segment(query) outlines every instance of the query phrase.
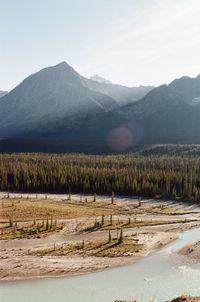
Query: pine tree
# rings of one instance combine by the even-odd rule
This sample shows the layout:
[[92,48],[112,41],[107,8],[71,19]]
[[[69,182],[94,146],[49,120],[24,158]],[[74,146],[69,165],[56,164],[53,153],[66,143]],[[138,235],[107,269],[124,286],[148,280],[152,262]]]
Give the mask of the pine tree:
[[46,224],[46,231],[50,230],[49,229],[49,219],[47,217]]
[[111,232],[109,229],[108,242],[109,243],[111,243],[112,239]]
[[82,244],[82,249],[84,249],[85,245],[85,241],[83,239]]
[[10,217],[9,222],[9,227],[13,227],[13,221]]
[[118,242],[121,243],[123,242],[123,228],[122,230],[121,228],[119,237]]
[[69,193],[68,200],[71,201],[71,187],[69,187]]
[[53,227],[53,218],[51,214],[50,221],[50,229],[54,228]]
[[113,222],[113,217],[111,213],[110,215],[110,223],[112,226]]
[[112,191],[111,202],[113,205],[114,203],[114,191]]
[[105,217],[103,213],[101,220],[101,224],[103,227],[104,223],[104,217]]

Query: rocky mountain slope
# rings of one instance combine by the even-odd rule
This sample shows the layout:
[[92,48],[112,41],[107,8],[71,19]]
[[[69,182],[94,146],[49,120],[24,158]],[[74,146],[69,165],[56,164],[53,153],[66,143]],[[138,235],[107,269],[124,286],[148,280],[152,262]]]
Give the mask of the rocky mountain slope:
[[107,112],[117,107],[118,105],[116,101],[108,95],[91,90],[83,84],[82,77],[71,67],[67,63],[63,62],[55,66],[46,68],[32,75],[26,79],[18,86],[5,96],[1,98],[0,123],[0,133],[1,137],[5,137],[20,134],[18,133],[37,128],[43,127],[44,124],[64,118],[67,123],[69,117],[77,116],[75,117],[73,126],[76,127],[76,120],[101,113],[102,112]]

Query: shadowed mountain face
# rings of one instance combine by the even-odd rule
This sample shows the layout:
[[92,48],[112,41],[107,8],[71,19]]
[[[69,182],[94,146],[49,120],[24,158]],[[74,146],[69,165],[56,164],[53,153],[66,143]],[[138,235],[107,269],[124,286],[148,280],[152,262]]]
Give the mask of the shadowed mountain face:
[[26,79],[17,87],[1,99],[0,124],[0,132],[1,136],[5,136],[17,134],[21,131],[35,129],[36,127],[40,127],[49,122],[58,120],[63,118],[67,119],[72,116],[77,115],[77,117],[86,117],[111,110],[118,106],[115,100],[107,95],[91,90],[84,85],[82,77],[72,68],[64,62],[52,67],[46,68],[31,76]]
[[170,85],[169,83],[169,88],[175,93],[181,97],[185,101],[190,103],[196,101],[194,100],[200,98],[200,75],[195,78],[183,77],[179,79],[174,80]]
[[193,78],[184,77],[174,81],[168,85],[163,85],[151,91],[142,99],[134,104],[123,107],[116,111],[118,115],[118,121],[131,123],[135,122],[141,130],[141,141],[148,143],[200,143],[200,75],[196,78],[192,79]]
[[102,81],[97,81],[87,79],[81,76],[64,62],[53,67],[47,68],[31,76],[25,80],[16,88],[1,99],[0,124],[0,137],[8,139],[15,139],[14,143],[7,140],[1,141],[0,150],[6,151],[11,149],[10,146],[19,151],[48,151],[59,152],[70,151],[99,153],[112,152],[128,152],[140,144],[157,143],[200,143],[200,76],[194,79],[186,77],[176,80],[168,85],[164,85],[153,89],[146,95],[139,100],[134,101],[133,94],[131,104],[123,105],[128,94],[136,88],[129,88]]
[[[84,146],[84,151],[88,149],[93,152],[124,152],[130,151],[140,144],[169,143],[200,143],[200,77],[193,79],[185,78],[173,81],[170,85],[163,85],[150,91],[145,97],[138,101],[125,106],[121,106],[94,119],[90,119],[84,122],[84,126],[76,130],[77,143]],[[70,138],[72,131],[68,128],[64,122],[60,121],[60,124],[57,124],[57,132],[60,136]]]

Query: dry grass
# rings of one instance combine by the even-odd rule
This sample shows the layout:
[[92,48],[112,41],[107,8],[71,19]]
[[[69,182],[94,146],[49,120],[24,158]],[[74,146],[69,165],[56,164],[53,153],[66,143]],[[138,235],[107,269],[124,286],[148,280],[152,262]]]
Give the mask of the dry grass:
[[49,227],[47,227],[47,219],[46,221],[40,222],[34,221],[33,224],[22,224],[14,223],[13,226],[8,226],[10,225],[4,226],[4,227],[1,231],[0,239],[3,240],[11,239],[34,238],[41,238],[46,236],[51,233],[53,233],[59,231],[63,229],[64,225],[59,223],[59,224],[55,221],[53,221],[51,226],[51,221],[50,219],[48,223]]
[[[140,220],[136,218],[138,214],[145,214],[149,215],[160,214],[172,215],[186,213],[184,210],[179,211],[173,210],[169,207],[162,205],[157,205],[141,203],[141,205],[136,201],[128,204],[126,203],[120,203],[112,204],[110,200],[98,200],[93,203],[93,197],[80,199],[77,197],[70,200],[66,199],[61,201],[48,198],[16,198],[2,198],[0,201],[0,218],[2,222],[0,226],[0,235],[1,239],[40,237],[44,236],[53,231],[52,229],[45,231],[44,227],[40,225],[39,229],[32,221],[37,221],[37,224],[41,224],[44,220],[52,218],[54,220],[63,221],[66,219],[88,217],[87,222],[78,223],[76,230],[79,232],[102,230],[111,230],[125,228],[131,228],[157,225],[183,223],[191,222],[196,220],[176,219],[170,220],[154,219],[148,219]],[[102,223],[102,217],[104,217],[104,221]],[[60,225],[57,230],[61,229]],[[118,215],[119,219],[115,219]]]
[[156,204],[150,204],[142,203],[141,206],[136,205],[135,208],[130,210],[129,213],[134,215],[135,209],[139,215],[139,213],[159,214],[166,215],[170,215],[174,216],[175,215],[180,215],[191,214],[194,212],[183,209],[175,209],[175,208],[168,205],[165,205],[161,203],[160,205]]
[[52,215],[55,219],[64,219],[84,217],[90,217],[113,214],[118,215],[130,215],[146,213],[147,214],[156,214],[179,215],[188,214],[188,212],[181,210],[176,210],[170,207],[162,205],[151,205],[143,204],[139,207],[137,202],[134,202],[128,205],[120,203],[112,204],[110,200],[106,200],[93,202],[93,197],[87,199],[87,203],[83,197],[83,202],[77,199],[58,201],[54,199],[50,199],[22,198],[5,198],[0,200],[0,219],[13,219],[19,221],[26,221],[36,219],[45,219],[47,217]]
[[142,250],[144,246],[138,243],[138,239],[133,236],[123,237],[123,242],[120,243],[117,238],[113,238],[110,243],[108,240],[94,240],[85,242],[83,241],[77,243],[69,244],[63,244],[59,246],[54,244],[50,247],[43,249],[38,249],[32,252],[31,251],[31,255],[43,256],[48,255],[55,256],[76,255],[83,256],[106,257],[132,256]]
[[184,223],[189,223],[194,221],[198,221],[195,219],[175,219],[171,220],[164,219],[166,220],[157,219],[153,219],[149,220],[132,218],[122,219],[118,218],[118,219],[115,218],[111,220],[111,218],[105,216],[103,224],[102,222],[102,218],[96,219],[97,220],[92,220],[81,222],[78,224],[76,230],[79,232],[87,232],[99,230],[112,230],[124,228],[132,228],[148,226],[167,225],[171,224]]
[[3,203],[3,206],[1,206],[0,218],[7,219],[13,218],[16,220],[21,220],[23,221],[37,219],[45,219],[49,216],[53,215],[52,216],[57,219],[63,219],[83,217],[98,216],[103,214],[107,215],[113,213],[123,213],[124,210],[122,206],[114,205],[107,201],[101,202],[91,202],[67,201],[69,200],[62,201],[58,201],[51,199],[25,199],[13,198],[11,199],[5,199],[1,200],[1,204]]

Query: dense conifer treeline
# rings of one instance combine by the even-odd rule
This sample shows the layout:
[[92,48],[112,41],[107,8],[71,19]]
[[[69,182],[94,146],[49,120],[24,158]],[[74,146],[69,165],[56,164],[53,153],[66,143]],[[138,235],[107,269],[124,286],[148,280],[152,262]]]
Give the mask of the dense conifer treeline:
[[0,190],[7,191],[48,192],[68,193],[70,187],[72,193],[86,193],[111,194],[113,190],[117,194],[132,195],[161,198],[170,198],[174,199],[179,198],[187,200],[200,201],[200,157],[160,156],[143,156],[134,154],[106,156],[93,156],[78,154],[57,155],[39,154],[0,154]]

